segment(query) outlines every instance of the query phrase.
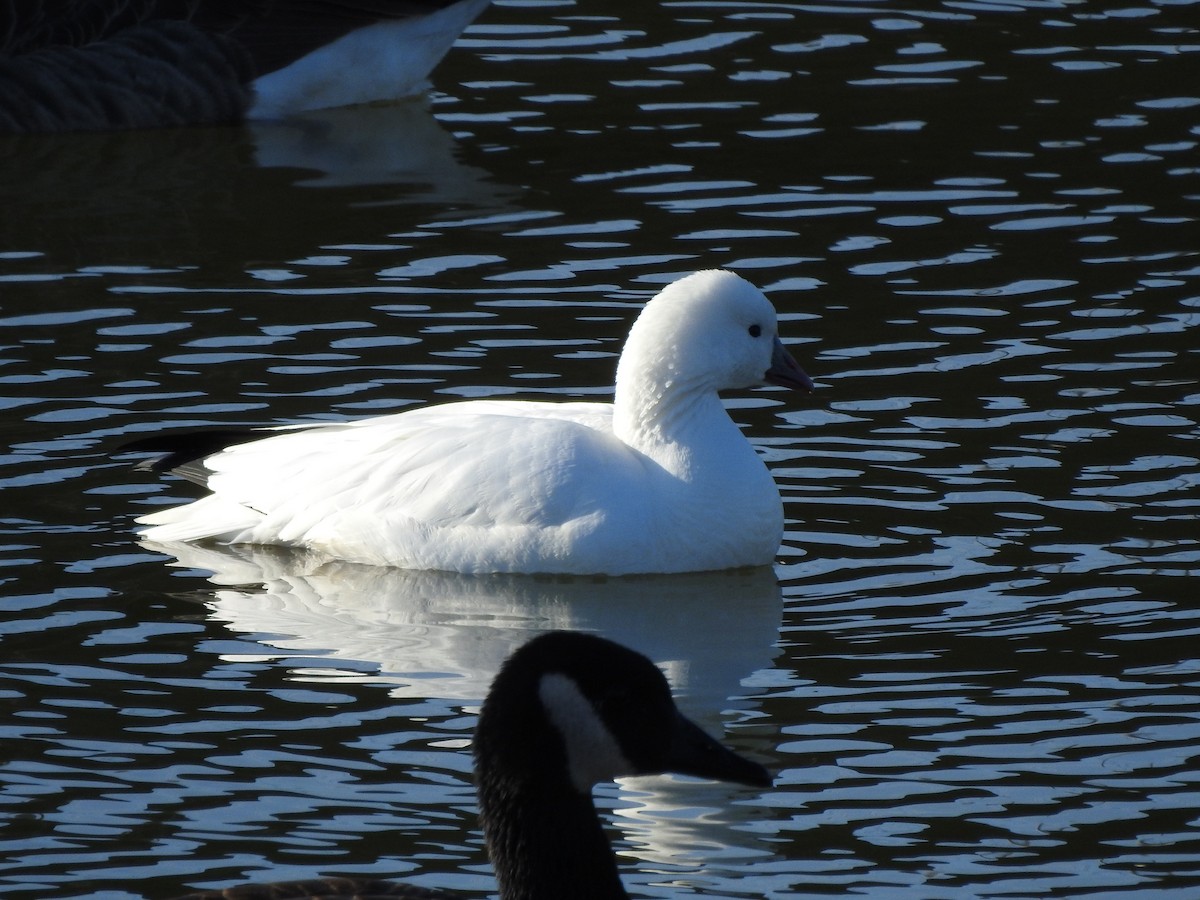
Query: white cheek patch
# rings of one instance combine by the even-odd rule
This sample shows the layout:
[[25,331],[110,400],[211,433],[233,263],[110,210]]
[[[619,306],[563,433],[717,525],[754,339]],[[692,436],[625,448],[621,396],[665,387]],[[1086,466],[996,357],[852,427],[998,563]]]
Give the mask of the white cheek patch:
[[617,742],[573,679],[560,673],[551,673],[542,677],[539,684],[539,697],[550,720],[562,736],[566,747],[568,771],[573,784],[582,793],[590,794],[593,785],[602,781],[610,781],[622,775],[633,774],[634,768],[625,757]]

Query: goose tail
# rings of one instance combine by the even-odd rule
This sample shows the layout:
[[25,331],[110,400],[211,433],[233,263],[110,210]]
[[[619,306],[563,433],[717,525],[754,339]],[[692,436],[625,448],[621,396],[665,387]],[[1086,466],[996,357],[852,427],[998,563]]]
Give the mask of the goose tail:
[[236,542],[239,536],[264,520],[261,513],[217,495],[210,495],[190,503],[139,516],[135,521],[145,527],[138,532],[142,539],[163,543],[213,540]]

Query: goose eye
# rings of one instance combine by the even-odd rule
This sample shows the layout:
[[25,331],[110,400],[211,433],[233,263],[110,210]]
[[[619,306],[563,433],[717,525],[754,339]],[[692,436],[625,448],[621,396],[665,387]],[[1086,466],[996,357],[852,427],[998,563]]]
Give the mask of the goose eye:
[[761,336],[762,330],[760,325],[754,324],[749,327],[748,332],[750,336],[756,338]]

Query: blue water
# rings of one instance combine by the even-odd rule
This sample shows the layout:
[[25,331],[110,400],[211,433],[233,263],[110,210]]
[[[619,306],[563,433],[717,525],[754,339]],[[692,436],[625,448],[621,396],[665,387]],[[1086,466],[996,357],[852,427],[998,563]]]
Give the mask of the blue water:
[[[1,142],[6,200],[0,219],[0,546],[0,729],[0,892],[20,898],[164,898],[198,885],[361,872],[485,895],[495,891],[474,816],[468,743],[478,703],[499,660],[531,634],[556,626],[599,631],[645,650],[665,667],[687,711],[778,774],[766,791],[664,779],[629,780],[597,791],[632,896],[1191,900],[1200,890],[1200,656],[1198,648],[1200,323],[1200,5],[1193,2],[856,3],[659,2],[622,8],[582,1],[496,3],[445,60],[427,102],[315,114],[298,123],[127,134],[8,138]],[[781,485],[789,524],[776,566],[756,572],[641,579],[471,578],[332,565],[277,551],[163,553],[135,542],[131,519],[154,505],[193,496],[186,484],[133,472],[116,445],[162,427],[350,418],[467,397],[606,398],[623,335],[644,299],[679,273],[728,266],[765,288],[780,310],[785,341],[819,385],[811,399],[768,388],[727,398]]]

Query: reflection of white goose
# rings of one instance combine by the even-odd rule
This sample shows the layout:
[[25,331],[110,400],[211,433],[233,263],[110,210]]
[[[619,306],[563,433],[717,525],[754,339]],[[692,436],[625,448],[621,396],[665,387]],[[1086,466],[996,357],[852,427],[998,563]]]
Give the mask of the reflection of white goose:
[[[513,653],[496,677],[481,710],[473,741],[481,819],[502,900],[565,900],[588,897],[603,900],[626,898],[612,850],[605,839],[591,796],[594,785],[622,775],[680,773],[765,788],[773,782],[767,770],[716,742],[676,709],[663,675],[642,655],[594,635],[559,632],[538,636]],[[180,900],[263,900],[316,897],[326,900],[367,900],[397,897],[453,900],[457,895],[389,882],[337,878],[257,885],[193,894]]]
[[[713,731],[730,719],[721,712],[755,707],[740,684],[772,664],[782,616],[782,596],[773,569],[766,567],[715,573],[607,578],[568,576],[473,576],[350,564],[287,548],[240,545],[157,544],[145,540],[145,548],[176,557],[170,565],[212,572],[211,617],[257,642],[243,653],[222,654],[232,660],[288,659],[298,680],[349,680],[388,684],[393,697],[409,699],[446,699],[460,706],[477,704],[504,658],[537,633],[564,629],[595,632],[646,654],[664,670],[683,710]],[[638,858],[676,868],[696,867],[720,845],[722,854],[752,855],[763,851],[751,834],[727,827],[753,815],[752,808],[728,805],[726,792],[720,787],[641,778],[622,782],[618,798],[604,797],[618,808],[617,824]]]
[[123,0],[94,0],[88,3],[54,4],[17,0],[3,5],[0,30],[0,131],[74,131],[221,123],[286,115],[299,111],[395,99],[416,94],[425,88],[429,74],[459,35],[485,8],[489,0],[382,0],[378,2],[301,3],[234,0],[219,3],[127,2]]
[[[502,209],[506,197],[517,191],[492,183],[486,171],[466,165],[457,158],[455,140],[422,100],[399,103],[362,105],[307,111],[284,119],[249,123],[247,133],[253,138],[255,161],[261,167],[311,171],[295,183],[307,187],[396,184],[406,186],[395,202],[423,201],[458,205],[466,204],[479,210]],[[388,202],[381,196],[377,203]]]
[[722,405],[718,391],[772,383],[807,391],[813,386],[778,338],[775,309],[760,291],[730,271],[702,271],[675,281],[649,301],[632,327],[618,364],[614,403],[477,401],[442,404],[353,422],[265,429],[235,429],[161,435],[132,442],[125,449],[166,454],[145,467],[183,475],[211,491],[198,501],[142,516],[146,538],[157,541],[203,540],[308,547],[350,561],[457,572],[590,573],[622,574],[711,570],[772,563],[779,548],[784,518],[779,492],[768,470]]
[[[479,701],[502,660],[529,637],[548,630],[565,629],[596,632],[645,653],[663,667],[686,708],[695,713],[729,709],[743,679],[771,665],[782,614],[781,591],[770,567],[715,573],[615,578],[524,576],[472,576],[351,564],[293,550],[249,545],[144,544],[147,548],[176,557],[174,565],[211,571],[210,581],[220,586],[210,604],[213,617],[235,631],[252,635],[268,652],[249,650],[245,656],[305,659],[300,678],[382,681],[391,685],[394,696]],[[374,672],[352,663],[368,663]]]

